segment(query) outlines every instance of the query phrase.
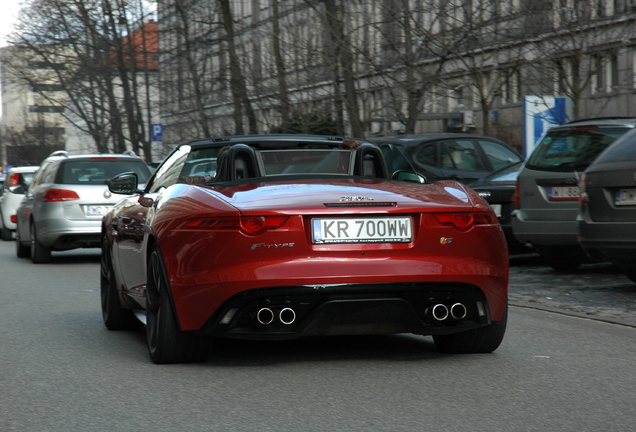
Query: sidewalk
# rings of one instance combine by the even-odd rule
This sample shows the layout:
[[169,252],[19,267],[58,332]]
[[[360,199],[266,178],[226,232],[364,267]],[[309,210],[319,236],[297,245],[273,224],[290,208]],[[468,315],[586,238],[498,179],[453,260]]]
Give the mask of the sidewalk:
[[636,284],[628,279],[618,268],[610,264],[587,264],[572,272],[557,272],[544,264],[537,254],[511,255],[510,266],[509,299],[511,305],[533,308],[636,327]]

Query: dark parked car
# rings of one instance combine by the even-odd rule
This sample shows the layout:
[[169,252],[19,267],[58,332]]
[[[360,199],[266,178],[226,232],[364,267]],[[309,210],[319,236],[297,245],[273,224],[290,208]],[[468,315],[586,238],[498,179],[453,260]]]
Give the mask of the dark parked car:
[[426,177],[428,182],[450,179],[459,181],[466,184],[485,177],[494,172],[513,164],[523,161],[523,157],[515,150],[502,141],[493,138],[475,135],[452,133],[431,133],[430,134],[404,135],[373,138],[369,140],[380,146],[385,156],[389,168],[395,171],[403,169],[411,169]]
[[512,231],[511,219],[511,215],[515,208],[515,205],[513,200],[516,186],[517,177],[523,165],[521,161],[495,172],[484,178],[476,181],[468,185],[487,201],[493,208],[502,226],[509,249],[510,253],[527,253],[532,251],[517,240]]
[[583,175],[581,182],[580,212],[577,218],[578,241],[588,254],[597,259],[611,262],[621,267],[625,273],[632,281],[636,282],[636,130],[632,130],[620,138],[602,153],[588,168]]
[[143,191],[137,190],[137,179],[133,173],[118,175],[109,182],[111,192],[136,195],[121,200],[102,220],[101,293],[103,319],[108,329],[135,329],[145,322],[148,349],[152,362],[163,363],[205,360],[213,337],[264,340],[282,340],[310,336],[409,333],[432,336],[440,352],[492,352],[504,338],[507,318],[508,256],[501,228],[489,204],[468,187],[452,180],[423,185],[423,178],[414,173],[400,172],[396,180],[410,177],[418,182],[393,181],[379,147],[369,143],[343,149],[343,138],[292,135],[258,135],[193,141],[181,144],[157,169]]
[[517,184],[517,208],[513,215],[512,224],[514,234],[521,243],[531,245],[544,259],[547,264],[556,270],[571,271],[588,259],[577,239],[578,235],[576,218],[579,211],[579,182],[582,174],[601,152],[625,133],[636,127],[636,119],[614,118],[602,118],[576,121],[549,129],[530,156],[519,174]]

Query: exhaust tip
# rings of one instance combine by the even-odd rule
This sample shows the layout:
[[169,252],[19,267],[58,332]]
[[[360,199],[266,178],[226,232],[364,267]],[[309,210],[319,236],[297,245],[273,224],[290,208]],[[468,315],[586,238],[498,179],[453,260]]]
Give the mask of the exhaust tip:
[[256,317],[257,317],[258,322],[263,325],[268,325],[272,323],[274,319],[274,314],[271,309],[267,308],[261,308],[257,313]]
[[279,318],[282,323],[286,325],[288,325],[292,324],[295,320],[296,319],[296,315],[293,309],[287,307],[282,309],[279,314]]
[[431,313],[434,319],[438,321],[442,321],[448,318],[449,314],[449,311],[446,305],[440,303],[433,306],[431,310]]
[[461,303],[456,303],[451,306],[450,311],[451,316],[455,319],[459,320],[464,319],[467,315],[467,309],[465,305]]

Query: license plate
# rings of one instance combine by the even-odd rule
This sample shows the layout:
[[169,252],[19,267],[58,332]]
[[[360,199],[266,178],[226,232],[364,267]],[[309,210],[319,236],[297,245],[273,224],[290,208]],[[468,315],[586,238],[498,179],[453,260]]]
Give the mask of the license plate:
[[109,212],[112,208],[114,206],[101,205],[103,206],[90,205],[86,207],[86,214],[89,216],[102,216]]
[[548,194],[550,200],[577,200],[579,197],[579,187],[577,186],[573,187],[569,186],[567,187],[551,187],[549,190],[549,196]]
[[615,204],[618,205],[636,205],[636,189],[630,188],[632,189],[619,189],[616,191]]
[[491,206],[497,217],[501,217],[502,215],[502,205],[500,204],[491,204]]
[[312,239],[314,244],[337,243],[403,243],[412,241],[412,222],[410,217],[386,217],[382,218],[320,218],[312,219]]

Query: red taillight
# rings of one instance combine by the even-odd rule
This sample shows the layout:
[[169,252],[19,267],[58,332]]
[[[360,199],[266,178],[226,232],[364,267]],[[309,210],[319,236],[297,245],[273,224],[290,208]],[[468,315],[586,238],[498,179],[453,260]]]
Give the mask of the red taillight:
[[197,218],[188,220],[181,225],[180,229],[222,230],[227,229],[239,229],[249,235],[256,235],[272,229],[276,229],[282,226],[288,218],[288,216],[244,216],[242,217],[226,217],[204,218]]
[[459,230],[464,231],[468,230],[475,225],[486,224],[495,224],[499,223],[495,215],[489,212],[475,212],[471,213],[435,213],[434,216],[440,224],[453,226]]
[[519,179],[517,179],[515,188],[511,201],[514,206],[515,209],[520,209],[520,188]]
[[19,183],[19,174],[13,174],[11,177],[9,185],[10,187],[17,186]]
[[10,217],[10,221],[13,223],[17,223],[17,215],[11,215]]
[[70,190],[56,189],[50,189],[46,191],[43,197],[43,202],[54,202],[74,200],[79,199],[79,195],[74,191]]

